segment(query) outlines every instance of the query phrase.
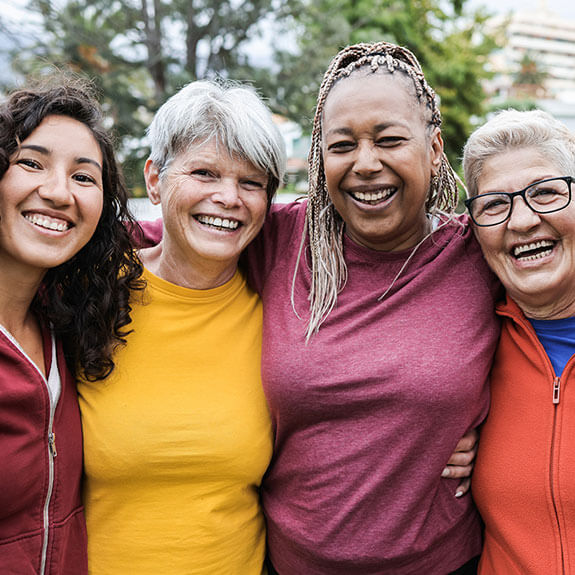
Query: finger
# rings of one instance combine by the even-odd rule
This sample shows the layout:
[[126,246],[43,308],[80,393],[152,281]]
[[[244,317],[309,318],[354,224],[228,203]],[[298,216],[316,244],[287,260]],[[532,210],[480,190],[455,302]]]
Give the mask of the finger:
[[462,480],[458,486],[458,487],[455,493],[455,497],[459,498],[469,492],[471,484],[471,479],[469,478],[465,478],[467,479]]
[[444,468],[442,472],[441,476],[445,478],[449,478],[453,479],[470,477],[473,469],[473,465],[461,466],[453,466],[451,465]]
[[479,435],[475,428],[465,434],[459,441],[456,447],[455,451],[460,452],[469,451],[475,448],[478,441]]
[[472,464],[475,458],[476,454],[476,448],[470,451],[458,452],[453,453],[448,460],[447,465],[464,466]]

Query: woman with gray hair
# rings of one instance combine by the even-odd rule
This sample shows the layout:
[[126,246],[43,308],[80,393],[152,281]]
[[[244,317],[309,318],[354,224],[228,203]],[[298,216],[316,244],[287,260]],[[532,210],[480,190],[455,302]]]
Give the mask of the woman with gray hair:
[[160,244],[140,251],[147,287],[143,293],[133,294],[131,332],[126,338],[127,343],[114,357],[117,368],[105,384],[83,381],[79,387],[85,446],[85,499],[89,549],[90,574],[224,574],[261,575],[265,551],[265,529],[258,490],[272,453],[272,428],[260,380],[262,313],[260,298],[248,287],[243,271],[237,267],[241,253],[261,229],[272,197],[285,173],[284,143],[267,109],[253,90],[232,84],[195,82],[183,88],[159,109],[148,131],[152,150],[144,171],[150,200],[162,207],[164,234]]
[[575,207],[572,198],[575,175],[575,136],[560,122],[545,112],[508,110],[500,113],[473,133],[465,146],[463,163],[470,196],[466,202],[485,258],[507,290],[506,300],[499,303],[496,311],[503,320],[501,336],[491,376],[492,399],[489,417],[483,428],[473,485],[474,497],[485,522],[485,545],[480,564],[480,574],[516,573],[540,575],[571,573],[575,568],[575,397]]

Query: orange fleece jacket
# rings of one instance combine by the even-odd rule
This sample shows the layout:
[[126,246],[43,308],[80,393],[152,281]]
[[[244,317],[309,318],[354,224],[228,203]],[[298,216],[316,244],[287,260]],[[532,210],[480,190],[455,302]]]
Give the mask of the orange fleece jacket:
[[498,305],[497,312],[503,319],[501,336],[492,373],[492,392],[490,413],[481,434],[479,451],[473,482],[473,495],[486,525],[484,546],[479,573],[483,575],[549,575],[575,573],[575,359],[571,357],[560,378],[556,376],[551,363],[532,326],[516,304],[509,299]]

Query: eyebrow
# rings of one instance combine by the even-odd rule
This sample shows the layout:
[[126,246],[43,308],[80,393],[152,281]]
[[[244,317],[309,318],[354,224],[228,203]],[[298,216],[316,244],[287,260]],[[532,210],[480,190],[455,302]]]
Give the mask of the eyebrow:
[[[24,144],[20,146],[20,149],[27,149],[35,151],[43,155],[47,156],[51,154],[50,150],[42,146],[31,144]],[[82,157],[76,157],[74,161],[78,164],[90,164],[96,166],[102,173],[103,169],[99,162],[90,158]]]
[[501,193],[506,194],[513,193],[516,191],[521,191],[533,185],[546,180],[550,179],[559,178],[556,176],[548,175],[534,178],[530,183],[526,185],[521,188],[516,189],[511,192],[505,192],[507,191],[497,189],[484,192],[481,192],[481,194],[477,194],[475,195],[494,194]]
[[[373,127],[373,131],[377,133],[385,130],[391,127],[406,127],[402,123],[394,122],[384,122],[377,124]],[[326,132],[326,136],[334,134],[348,135],[352,135],[353,131],[352,129],[345,127],[338,128],[334,128]]]

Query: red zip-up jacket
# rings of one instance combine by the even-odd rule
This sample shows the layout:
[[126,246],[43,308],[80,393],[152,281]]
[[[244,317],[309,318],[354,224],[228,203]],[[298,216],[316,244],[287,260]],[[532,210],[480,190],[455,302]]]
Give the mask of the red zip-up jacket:
[[551,362],[530,323],[515,303],[509,299],[498,306],[496,311],[504,320],[491,380],[491,406],[488,418],[482,430],[473,481],[473,495],[486,525],[484,548],[480,564],[480,575],[550,575],[575,573],[575,359],[571,357],[560,377],[555,375]]
[[[57,356],[62,385],[61,395],[56,407],[52,406],[45,377],[6,332],[0,329],[0,574],[5,575],[83,575],[87,574],[86,528],[81,500],[82,448],[81,424],[74,378],[66,368],[62,350],[59,345]],[[46,373],[49,373],[52,350],[50,333],[44,333],[44,349],[46,360]]]

